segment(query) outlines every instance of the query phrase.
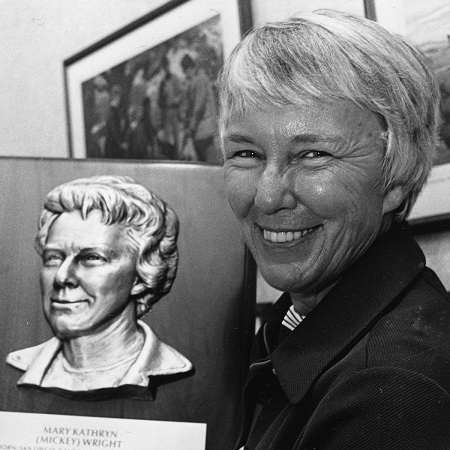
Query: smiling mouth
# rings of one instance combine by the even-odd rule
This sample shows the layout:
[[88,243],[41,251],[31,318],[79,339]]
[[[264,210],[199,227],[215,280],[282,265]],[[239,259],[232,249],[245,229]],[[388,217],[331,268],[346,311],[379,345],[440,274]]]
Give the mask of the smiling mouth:
[[271,231],[262,229],[263,235],[263,240],[274,243],[280,243],[291,242],[299,240],[305,236],[313,232],[320,227],[316,226],[311,228],[296,231],[278,232]]

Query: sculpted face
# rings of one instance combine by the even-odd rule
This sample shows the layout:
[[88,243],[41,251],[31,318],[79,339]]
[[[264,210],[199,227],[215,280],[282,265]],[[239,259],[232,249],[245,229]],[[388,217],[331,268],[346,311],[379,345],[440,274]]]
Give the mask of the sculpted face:
[[61,214],[51,226],[43,254],[43,265],[40,279],[43,298],[44,313],[55,334],[62,339],[94,334],[120,318],[126,317],[130,320],[134,320],[134,306],[130,300],[130,294],[136,278],[136,256],[128,247],[122,225],[106,225],[101,222],[101,213],[94,209],[84,221],[78,211]]
[[384,214],[396,208],[401,201],[397,188],[382,196],[382,162],[384,143],[382,137],[383,127],[376,115],[344,101],[329,103],[314,101],[302,107],[289,106],[262,111],[256,110],[239,117],[234,117],[228,122],[224,137],[225,184],[228,200],[239,222],[245,238],[266,281],[277,289],[293,293],[297,292],[312,295],[329,286],[339,278],[343,270],[355,261],[368,247],[380,231]]

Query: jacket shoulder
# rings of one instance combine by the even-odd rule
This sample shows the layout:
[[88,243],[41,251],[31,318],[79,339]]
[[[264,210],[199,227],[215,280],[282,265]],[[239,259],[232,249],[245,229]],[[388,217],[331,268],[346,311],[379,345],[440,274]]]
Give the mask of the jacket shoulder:
[[391,310],[378,320],[370,332],[367,344],[367,367],[385,366],[402,368],[420,373],[434,380],[450,393],[450,298],[438,278],[430,269],[426,268],[395,302]]
[[448,449],[450,444],[450,429],[447,424],[450,414],[450,398],[447,392],[433,380],[419,373],[396,367],[376,367],[363,370],[343,380],[331,389],[327,396],[323,397],[306,425],[298,448],[319,448],[323,450],[356,448],[367,450],[374,450],[392,448],[409,450]]

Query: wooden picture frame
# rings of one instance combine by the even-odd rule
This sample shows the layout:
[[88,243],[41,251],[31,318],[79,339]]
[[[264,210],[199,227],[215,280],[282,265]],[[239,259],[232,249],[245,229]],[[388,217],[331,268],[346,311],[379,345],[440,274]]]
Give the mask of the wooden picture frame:
[[[224,60],[251,25],[251,10],[249,0],[172,0],[160,7],[64,61],[69,149],[70,158],[99,158],[195,161],[217,164],[222,161],[217,146],[217,95],[214,83]],[[190,80],[181,63],[185,55],[194,66],[194,74]],[[206,150],[197,143],[206,142]],[[204,105],[198,99],[205,96]]]

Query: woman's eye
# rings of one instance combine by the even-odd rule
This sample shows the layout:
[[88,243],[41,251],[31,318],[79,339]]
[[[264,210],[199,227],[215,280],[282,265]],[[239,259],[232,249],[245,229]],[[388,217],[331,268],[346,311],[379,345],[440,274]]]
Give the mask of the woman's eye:
[[238,151],[234,153],[235,158],[236,157],[247,158],[253,158],[258,157],[258,154],[256,152],[249,150],[241,150],[243,151]]
[[308,152],[303,155],[304,159],[305,158],[311,159],[322,158],[330,155],[327,152],[315,150],[313,150]]

